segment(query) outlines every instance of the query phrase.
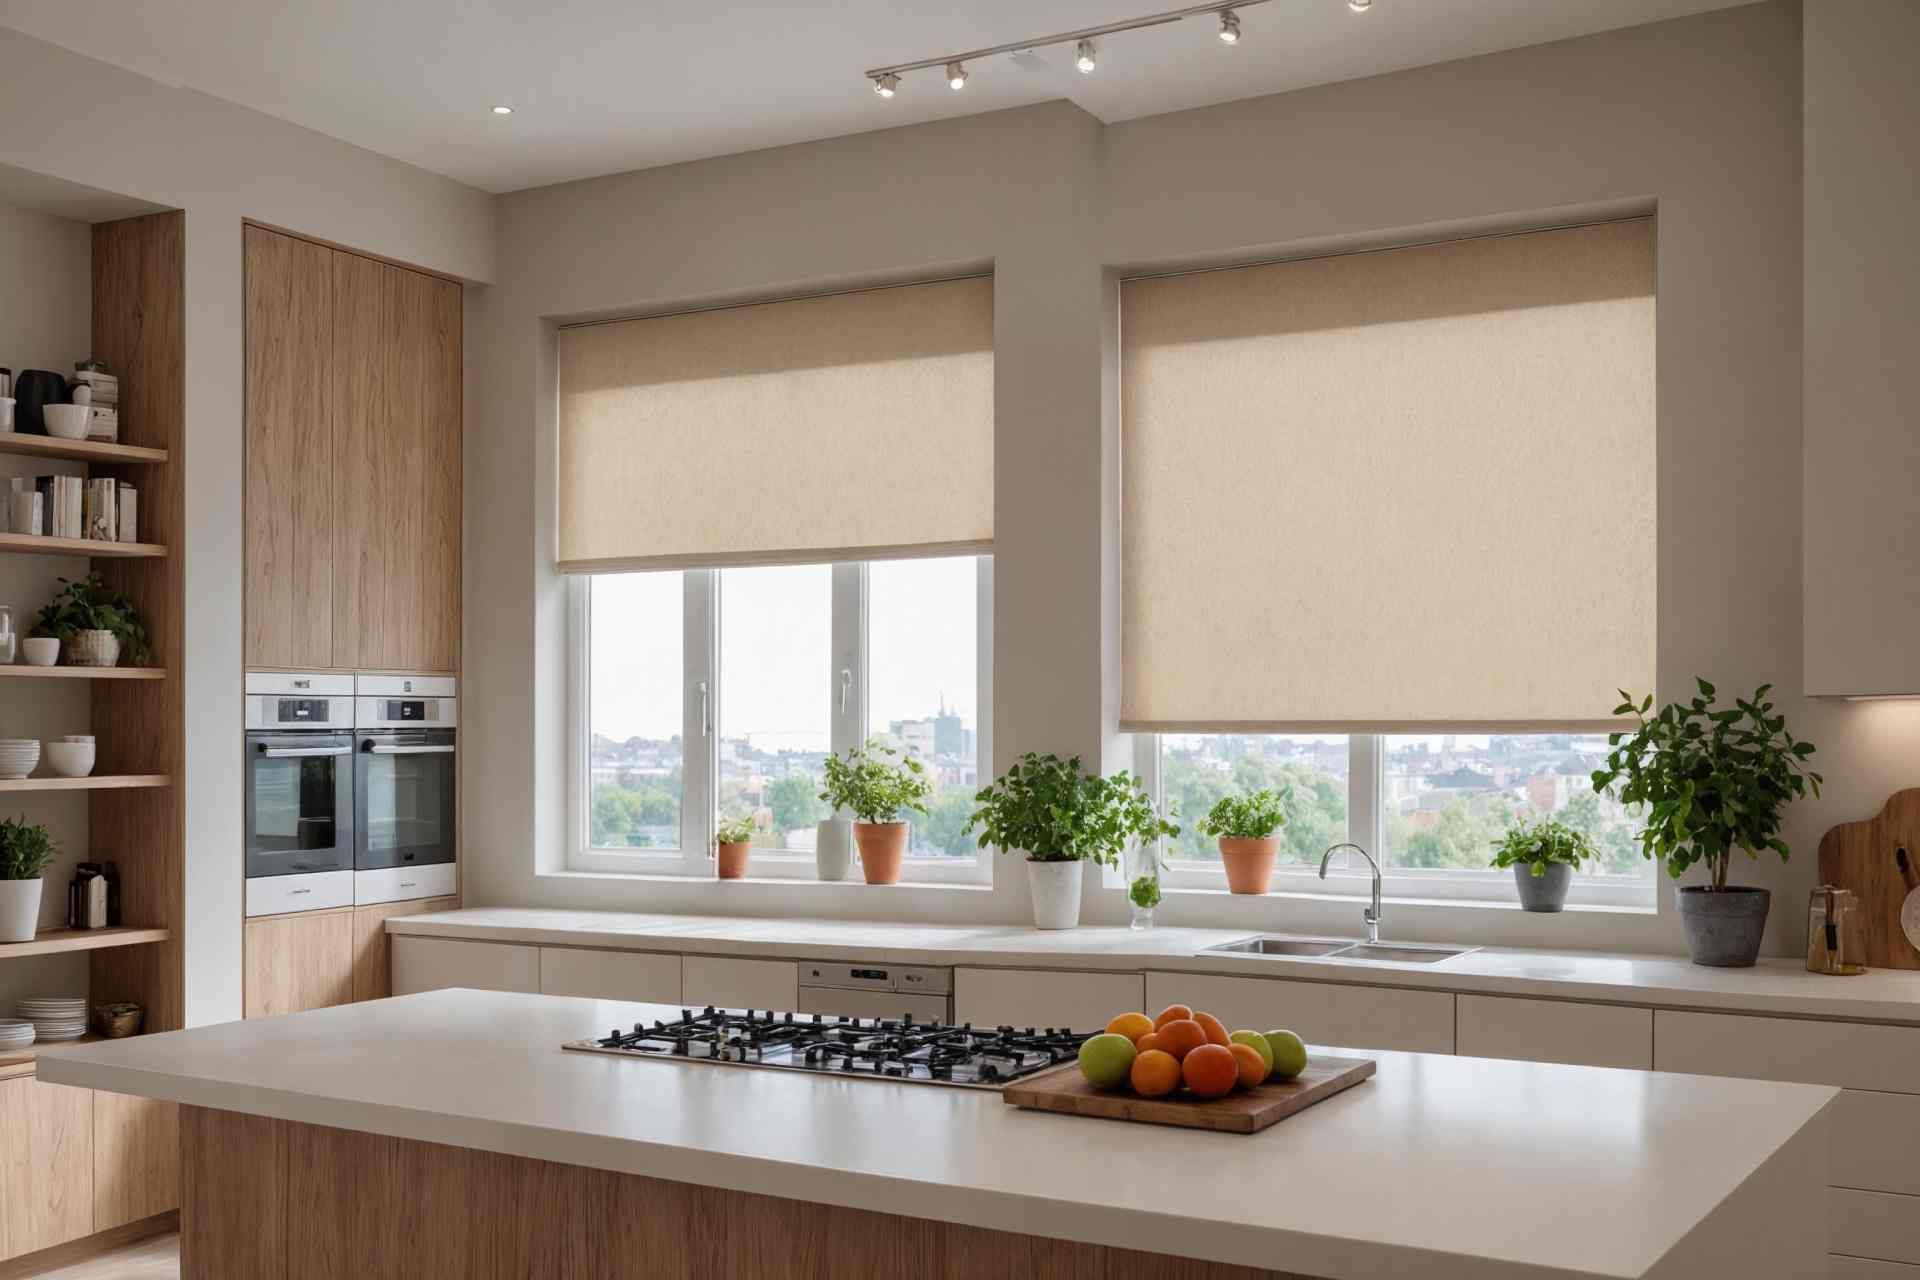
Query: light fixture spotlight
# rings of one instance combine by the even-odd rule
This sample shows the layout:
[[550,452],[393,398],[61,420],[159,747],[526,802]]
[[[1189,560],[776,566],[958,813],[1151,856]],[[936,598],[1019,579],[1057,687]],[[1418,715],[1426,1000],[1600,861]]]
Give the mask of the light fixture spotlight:
[[874,93],[884,99],[890,99],[895,95],[899,82],[899,76],[890,72],[873,78]]
[[509,115],[513,113],[513,107],[505,105],[495,105],[491,108],[492,114],[503,116]]
[[1078,42],[1075,64],[1078,71],[1083,74],[1091,74],[1097,67],[1096,52],[1096,47],[1093,41],[1089,39],[1083,39]]
[[1351,10],[1356,13],[1363,13],[1368,11],[1372,6],[1373,0],[1348,0],[1348,5]]
[[957,61],[946,64],[946,74],[950,88],[957,92],[965,88],[969,73],[961,63]]
[[1232,9],[1221,10],[1219,17],[1220,25],[1218,36],[1221,42],[1230,45],[1238,44],[1241,36],[1241,29],[1239,17]]

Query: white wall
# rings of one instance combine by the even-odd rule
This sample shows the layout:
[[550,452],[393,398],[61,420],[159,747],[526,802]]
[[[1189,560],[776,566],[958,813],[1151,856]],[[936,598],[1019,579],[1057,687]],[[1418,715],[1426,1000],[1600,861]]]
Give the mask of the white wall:
[[0,32],[0,162],[178,209],[186,213],[187,447],[188,524],[185,546],[188,606],[184,668],[187,727],[187,1020],[190,1025],[239,1017],[242,866],[241,669],[243,320],[241,227],[246,218],[471,281],[490,280],[494,261],[492,197],[443,178],[193,91],[173,88],[13,32]]

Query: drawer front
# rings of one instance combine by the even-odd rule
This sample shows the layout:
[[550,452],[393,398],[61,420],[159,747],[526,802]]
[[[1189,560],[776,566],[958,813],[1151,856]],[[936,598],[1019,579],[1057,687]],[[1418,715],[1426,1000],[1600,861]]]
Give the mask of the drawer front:
[[1828,1113],[1832,1116],[1832,1141],[1829,1182],[1837,1187],[1920,1196],[1920,1096],[1852,1091],[1844,1091]]
[[347,870],[306,874],[250,878],[245,881],[245,916],[254,917],[353,906],[356,874]]
[[1831,1255],[1828,1280],[1920,1280],[1920,1266],[1837,1255]]
[[682,989],[682,968],[680,956],[635,952],[605,951],[543,946],[540,950],[540,991],[544,994],[566,995],[665,1004],[680,1004]]
[[1653,1065],[1653,1016],[1648,1009],[1472,995],[1457,996],[1456,1049],[1460,1055],[1540,1062],[1651,1070]]
[[1835,1188],[1829,1190],[1829,1251],[1847,1256],[1920,1265],[1920,1198],[1884,1193]]
[[539,991],[539,948],[527,945],[484,943],[397,934],[391,940],[392,987],[395,996],[446,988],[467,988],[534,993]]
[[1004,1025],[1063,1028],[1080,1032],[1101,1031],[1116,1014],[1141,1009],[1144,1002],[1144,978],[1138,973],[1090,973],[960,968],[954,974],[954,1020],[985,1027]]
[[1453,1054],[1455,1047],[1454,1027],[1455,997],[1448,993],[1286,980],[1154,972],[1147,974],[1148,1013],[1179,1002],[1215,1014],[1231,1029],[1291,1029],[1309,1043],[1327,1046]]
[[1657,1070],[1837,1086],[1848,1089],[1920,1094],[1920,1028],[1897,1027],[1660,1010],[1655,1013],[1655,1065]]
[[797,1004],[798,977],[797,964],[787,961],[769,961],[709,956],[687,955],[682,960],[682,1001],[689,1006],[786,1011],[793,1010]]
[[362,870],[354,872],[354,901],[357,906],[455,895],[457,891],[457,863],[438,863],[425,865]]

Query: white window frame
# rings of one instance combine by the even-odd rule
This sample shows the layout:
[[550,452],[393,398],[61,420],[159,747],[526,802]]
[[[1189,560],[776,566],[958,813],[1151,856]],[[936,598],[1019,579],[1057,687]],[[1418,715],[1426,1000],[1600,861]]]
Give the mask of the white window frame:
[[[720,679],[719,644],[722,625],[718,569],[683,570],[683,779],[680,848],[671,850],[602,849],[590,845],[591,574],[568,579],[569,760],[566,846],[570,869],[604,874],[714,876],[713,837],[716,821],[720,708],[725,692]],[[839,754],[866,741],[870,647],[867,562],[843,562],[832,565],[832,634],[830,661],[823,674],[831,707],[830,749]],[[976,558],[977,759],[983,777],[990,772],[992,757],[992,638],[993,556],[984,553]],[[908,857],[903,861],[902,882],[925,884],[991,884],[991,850],[977,850],[973,857]],[[813,853],[755,848],[749,868],[752,879],[816,880],[817,866]]]
[[[1458,901],[1501,906],[1517,904],[1512,870],[1382,867],[1382,896],[1396,900]],[[1348,838],[1378,857],[1385,844],[1385,815],[1382,800],[1385,765],[1385,736],[1377,734],[1349,734]],[[1316,867],[1277,866],[1271,893],[1366,900],[1371,894],[1371,872],[1365,860],[1348,851],[1336,857],[1323,882]],[[1655,908],[1659,877],[1629,881],[1623,878],[1575,875],[1568,898],[1569,906],[1648,910]],[[1215,865],[1167,859],[1162,842],[1162,884],[1168,891],[1226,891],[1224,871]],[[1134,734],[1135,772],[1156,802],[1163,800],[1160,734]],[[1178,820],[1184,826],[1200,819],[1202,814],[1181,814]]]

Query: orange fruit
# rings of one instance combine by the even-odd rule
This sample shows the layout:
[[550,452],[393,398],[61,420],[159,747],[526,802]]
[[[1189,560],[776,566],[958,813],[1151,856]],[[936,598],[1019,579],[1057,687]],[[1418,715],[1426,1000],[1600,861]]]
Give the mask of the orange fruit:
[[1134,1091],[1141,1096],[1150,1098],[1164,1096],[1180,1086],[1182,1078],[1181,1064],[1169,1054],[1155,1049],[1137,1054],[1130,1072],[1130,1083]]
[[1198,1098],[1217,1098],[1229,1094],[1240,1082],[1241,1065],[1229,1048],[1213,1044],[1201,1044],[1188,1053],[1181,1064],[1182,1076],[1187,1089]]
[[1155,1034],[1156,1048],[1182,1060],[1193,1050],[1207,1043],[1205,1033],[1197,1022],[1190,1019],[1177,1019],[1163,1023]]
[[1266,1060],[1250,1045],[1235,1043],[1227,1047],[1238,1065],[1238,1082],[1241,1088],[1253,1088],[1264,1082],[1270,1073]]
[[1223,1024],[1211,1014],[1196,1011],[1191,1018],[1200,1025],[1209,1043],[1225,1046],[1230,1043],[1229,1034]]
[[1159,1035],[1153,1031],[1139,1037],[1135,1043],[1136,1051],[1141,1053],[1160,1048]]
[[1190,1007],[1182,1004],[1176,1004],[1166,1007],[1154,1020],[1154,1026],[1156,1030],[1163,1027],[1170,1021],[1192,1018],[1193,1012]]
[[1104,1029],[1107,1033],[1119,1034],[1135,1042],[1155,1029],[1153,1021],[1141,1012],[1126,1012],[1116,1016],[1107,1023]]

